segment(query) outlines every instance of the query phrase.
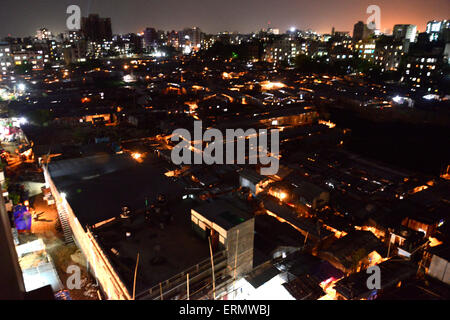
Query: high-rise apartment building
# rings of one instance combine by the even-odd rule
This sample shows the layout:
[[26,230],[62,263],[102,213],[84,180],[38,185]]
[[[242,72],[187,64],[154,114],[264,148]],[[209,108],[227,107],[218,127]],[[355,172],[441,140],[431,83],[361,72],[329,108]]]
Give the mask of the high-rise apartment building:
[[82,33],[87,40],[95,42],[101,42],[107,40],[111,40],[112,36],[111,18],[102,18],[97,14],[91,14],[87,17],[82,17],[81,29]]
[[398,24],[394,26],[393,32],[393,36],[395,40],[409,40],[411,43],[416,41],[417,27],[416,25],[408,24]]
[[353,36],[354,41],[367,40],[371,33],[371,31],[366,24],[364,24],[361,20],[354,25]]
[[429,36],[429,40],[431,41],[435,41],[440,40],[445,42],[449,42],[450,40],[450,20],[444,20],[440,21],[432,20],[427,23],[426,32]]

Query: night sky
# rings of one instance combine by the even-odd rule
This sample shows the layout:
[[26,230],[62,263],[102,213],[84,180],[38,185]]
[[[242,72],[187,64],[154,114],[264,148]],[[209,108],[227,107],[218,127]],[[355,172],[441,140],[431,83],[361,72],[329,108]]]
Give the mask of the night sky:
[[401,23],[417,24],[420,31],[424,31],[426,22],[433,19],[440,20],[450,18],[450,0],[277,0],[174,0],[0,0],[0,38],[10,34],[18,37],[35,35],[37,28],[46,27],[56,34],[65,31],[66,9],[69,4],[80,5],[83,17],[89,13],[98,13],[104,17],[112,17],[113,33],[141,32],[146,26],[164,30],[180,30],[186,27],[199,26],[204,32],[213,33],[221,31],[236,31],[244,33],[255,31],[267,27],[269,21],[272,28],[279,28],[282,33],[292,25],[302,30],[310,28],[321,33],[330,33],[332,25],[339,31],[352,31],[354,23],[359,20],[367,21],[366,8],[373,3],[381,7],[381,31],[391,30],[394,24]]

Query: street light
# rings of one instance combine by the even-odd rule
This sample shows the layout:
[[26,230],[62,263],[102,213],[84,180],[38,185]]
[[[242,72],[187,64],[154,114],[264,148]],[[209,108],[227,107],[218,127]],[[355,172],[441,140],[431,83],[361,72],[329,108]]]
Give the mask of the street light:
[[25,84],[21,83],[19,84],[18,85],[18,90],[23,92],[23,90],[24,92],[26,88]]
[[397,95],[398,96],[393,97],[392,100],[396,103],[401,103],[403,100],[403,98]]
[[142,157],[142,154],[141,154],[137,152],[133,153],[132,152],[132,156],[134,159],[139,161]]

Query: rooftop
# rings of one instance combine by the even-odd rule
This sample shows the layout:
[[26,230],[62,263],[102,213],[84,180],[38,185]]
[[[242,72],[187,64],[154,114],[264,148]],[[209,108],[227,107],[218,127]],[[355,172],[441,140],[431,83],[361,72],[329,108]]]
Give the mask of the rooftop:
[[236,206],[236,205],[223,199],[213,200],[213,201],[192,209],[210,221],[215,223],[224,229],[229,230],[238,225],[252,218],[250,214]]
[[[192,200],[184,200],[182,201],[168,201],[168,209],[174,220],[160,225],[161,219],[155,215],[151,222],[146,222],[143,214],[138,214],[128,219],[117,218],[113,221],[93,229],[94,234],[111,262],[130,292],[132,292],[132,288],[137,258],[139,253],[139,261],[136,285],[136,295],[177,275],[187,269],[196,265],[210,257],[208,241],[204,241],[193,232],[191,228],[190,208],[194,205]],[[128,231],[130,236],[125,236]]]
[[245,168],[239,173],[241,177],[246,179],[255,184],[256,184],[266,179],[266,177],[261,175],[257,172],[255,170],[247,169],[249,168]]
[[283,219],[299,231],[305,236],[311,237],[315,239],[322,239],[326,238],[332,234],[332,233],[323,227],[319,227],[317,223],[311,219],[307,218],[298,217],[298,215],[292,208],[287,205],[280,202],[275,198],[270,196],[266,196],[262,198],[264,204],[264,208],[274,214],[279,218]]
[[399,286],[386,291],[381,293],[377,299],[380,300],[448,300],[450,297],[450,286],[444,283],[439,281],[428,277],[424,279],[413,279]]
[[282,284],[290,294],[298,300],[315,300],[326,294],[319,285],[314,277],[307,274],[300,276],[289,282]]
[[128,206],[131,211],[144,210],[146,198],[150,201],[156,198],[158,194],[166,194],[169,199],[182,199],[183,187],[179,182],[165,176],[167,163],[148,153],[140,164],[127,154],[114,155],[100,154],[95,156],[50,162],[49,171],[54,183],[60,192],[66,193],[68,202],[82,226],[91,225],[120,215],[122,206]]
[[[383,291],[396,285],[401,281],[403,281],[415,275],[417,271],[417,266],[407,261],[391,259],[377,265],[380,267],[382,276],[381,287]],[[338,281],[334,287],[337,292],[348,299],[354,299],[369,298],[373,293],[371,289],[368,289],[366,284],[368,276],[366,270],[362,270]]]
[[340,261],[344,266],[348,267],[352,265],[352,261],[357,255],[358,250],[363,250],[363,254],[367,256],[373,251],[377,251],[381,255],[385,256],[386,249],[384,248],[382,243],[372,232],[368,231],[357,230],[353,230],[345,236],[336,240],[325,252],[330,253]]

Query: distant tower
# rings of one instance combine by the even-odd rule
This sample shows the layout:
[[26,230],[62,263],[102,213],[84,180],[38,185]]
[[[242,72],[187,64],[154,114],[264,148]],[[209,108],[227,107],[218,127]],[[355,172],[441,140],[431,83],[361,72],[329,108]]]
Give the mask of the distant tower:
[[399,40],[403,40],[407,39],[411,42],[415,42],[417,30],[417,26],[416,25],[406,24],[398,24],[394,26],[393,31],[393,35],[394,39]]
[[354,25],[353,36],[354,41],[365,40],[369,37],[370,33],[370,29],[366,26],[368,25],[364,24],[361,20]]
[[155,28],[146,28],[144,31],[144,42],[146,47],[150,47],[155,45],[157,43],[158,39],[157,33]]
[[112,36],[111,19],[109,18],[100,18],[98,14],[91,14],[87,17],[82,17],[81,29],[82,33],[87,40],[95,42],[100,42],[104,40],[111,40]]
[[450,38],[450,20],[444,20],[440,21],[432,20],[427,23],[426,32],[429,36],[429,40],[431,41],[442,40],[446,42],[449,42]]

